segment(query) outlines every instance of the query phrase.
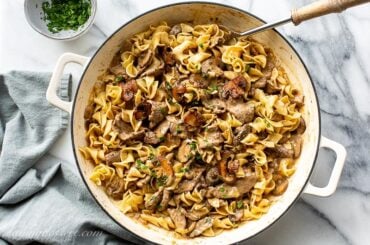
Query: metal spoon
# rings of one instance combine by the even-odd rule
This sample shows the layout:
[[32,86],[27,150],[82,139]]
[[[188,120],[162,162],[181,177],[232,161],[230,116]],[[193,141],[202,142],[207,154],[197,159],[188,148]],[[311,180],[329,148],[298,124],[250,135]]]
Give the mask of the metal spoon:
[[356,6],[362,4],[370,2],[370,0],[320,0],[310,4],[297,9],[293,9],[289,18],[282,19],[272,23],[268,23],[253,29],[243,32],[236,32],[231,30],[227,28],[230,32],[230,39],[235,37],[251,35],[283,25],[287,23],[292,22],[296,25],[298,25],[302,22],[314,18],[332,13],[339,13],[343,11],[348,8]]

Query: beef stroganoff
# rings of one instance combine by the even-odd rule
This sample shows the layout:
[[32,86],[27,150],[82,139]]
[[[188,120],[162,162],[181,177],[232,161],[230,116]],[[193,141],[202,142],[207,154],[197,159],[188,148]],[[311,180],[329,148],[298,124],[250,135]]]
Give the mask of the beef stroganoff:
[[198,25],[180,24],[170,27],[164,22],[132,37],[129,48],[119,53],[109,69],[95,84],[85,111],[87,145],[79,149],[83,156],[96,165],[90,179],[98,185],[102,186],[110,197],[116,200],[121,211],[145,224],[150,224],[172,231],[182,237],[213,236],[225,230],[234,228],[246,221],[260,218],[269,208],[276,198],[287,190],[290,176],[295,172],[295,161],[300,155],[305,124],[302,114],[304,107],[304,96],[291,82],[271,50],[257,41],[245,37],[229,39],[228,31],[215,24]]

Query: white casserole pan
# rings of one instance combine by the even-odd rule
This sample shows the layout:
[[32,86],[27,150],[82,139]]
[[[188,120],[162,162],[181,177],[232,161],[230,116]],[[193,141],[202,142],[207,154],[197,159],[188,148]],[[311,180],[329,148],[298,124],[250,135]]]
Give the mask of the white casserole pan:
[[[303,114],[307,127],[304,137],[304,142],[301,155],[296,164],[296,172],[289,180],[289,186],[286,192],[271,207],[269,211],[258,220],[247,222],[238,228],[223,232],[215,237],[199,237],[189,240],[176,238],[173,233],[153,226],[145,226],[121,213],[114,203],[105,192],[103,188],[97,186],[89,179],[94,167],[93,163],[86,161],[78,151],[78,147],[85,146],[84,110],[87,105],[89,95],[98,76],[108,68],[113,57],[120,49],[123,42],[137,33],[145,30],[151,25],[164,21],[171,25],[183,22],[193,21],[195,24],[215,22],[238,31],[246,30],[264,23],[262,20],[242,10],[219,4],[199,2],[179,3],[162,7],[152,10],[133,19],[121,27],[106,40],[91,58],[69,53],[63,54],[59,59],[53,73],[47,93],[47,100],[52,104],[70,113],[72,129],[71,133],[75,158],[82,178],[90,192],[97,202],[108,215],[121,226],[145,240],[160,244],[186,244],[190,242],[194,244],[221,244],[238,242],[252,237],[264,230],[280,218],[303,193],[323,197],[330,196],[336,189],[346,156],[346,151],[343,146],[322,136],[320,132],[320,117],[317,96],[310,76],[303,62],[297,53],[284,37],[274,30],[269,31],[255,35],[254,38],[272,48],[275,54],[281,62],[292,82],[302,89],[305,99],[305,110]],[[79,83],[75,97],[73,102],[65,102],[57,97],[56,90],[66,64],[71,62],[78,63],[83,67],[84,71]],[[332,149],[336,154],[336,160],[327,186],[320,188],[313,185],[309,181],[318,152],[321,147]]]

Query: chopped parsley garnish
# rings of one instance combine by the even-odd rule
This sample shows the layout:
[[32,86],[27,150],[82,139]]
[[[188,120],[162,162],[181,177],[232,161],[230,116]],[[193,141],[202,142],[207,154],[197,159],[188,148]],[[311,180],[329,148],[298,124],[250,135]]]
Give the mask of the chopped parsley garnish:
[[225,188],[224,187],[220,187],[219,191],[220,189],[220,192],[224,192],[225,190]]
[[143,162],[143,160],[142,162],[139,158],[137,161],[136,159],[136,165],[137,169],[142,170],[148,169],[148,165],[147,167]]
[[201,44],[200,42],[199,47],[203,49],[204,47],[202,42]]
[[197,152],[195,156],[195,158],[197,161],[201,161],[202,160],[202,156]]
[[178,134],[182,132],[182,130],[181,130],[179,125],[177,125],[176,128],[176,133],[178,133]]
[[244,207],[244,204],[242,200],[239,200],[236,204],[238,209],[240,209]]
[[156,182],[158,186],[164,186],[167,182],[168,176],[164,175],[162,176],[158,178],[157,177],[157,182]]
[[90,0],[52,0],[49,2],[45,0],[42,4],[42,9],[44,13],[44,17],[43,18],[47,25],[49,31],[53,33],[57,33],[63,30],[78,30],[79,27],[86,23],[89,18],[91,14],[91,4]]
[[160,108],[160,112],[164,115],[168,114],[167,113],[167,111],[165,107],[161,107],[163,108]]
[[153,153],[150,153],[148,157],[149,160],[153,160],[155,156],[154,155]]
[[197,146],[196,147],[196,142],[195,141],[191,141],[193,142],[189,143],[191,150],[196,150]]
[[162,142],[166,139],[164,138],[166,137],[162,136],[160,137],[159,138],[160,142]]
[[119,76],[116,77],[114,81],[117,82],[119,82],[123,80],[123,77],[119,75]]
[[216,91],[218,91],[218,86],[215,84],[211,84],[206,91],[207,93],[211,94]]
[[157,178],[157,175],[155,171],[151,170],[150,172],[150,176],[155,177],[153,178]]
[[170,83],[168,82],[165,83],[166,87],[167,90],[172,90],[172,87]]
[[248,72],[250,68],[250,66],[251,65],[247,64],[245,66],[245,72]]
[[180,169],[180,172],[183,173],[189,172],[190,169],[188,167],[184,167]]

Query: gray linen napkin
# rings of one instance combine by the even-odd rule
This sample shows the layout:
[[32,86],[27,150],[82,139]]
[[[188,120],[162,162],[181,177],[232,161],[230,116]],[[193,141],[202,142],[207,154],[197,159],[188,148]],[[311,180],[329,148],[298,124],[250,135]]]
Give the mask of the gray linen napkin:
[[[46,89],[51,75],[47,73],[23,72],[16,71],[0,76],[0,243],[25,244],[36,241],[37,242],[52,244],[118,244],[144,243],[127,231],[118,226],[100,209],[87,191],[80,178],[72,167],[51,156],[46,154],[48,150],[65,129],[68,123],[68,114],[48,104],[45,98]],[[71,76],[63,76],[58,94],[62,99],[68,100],[69,96]]]

